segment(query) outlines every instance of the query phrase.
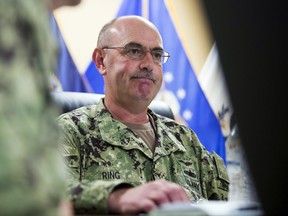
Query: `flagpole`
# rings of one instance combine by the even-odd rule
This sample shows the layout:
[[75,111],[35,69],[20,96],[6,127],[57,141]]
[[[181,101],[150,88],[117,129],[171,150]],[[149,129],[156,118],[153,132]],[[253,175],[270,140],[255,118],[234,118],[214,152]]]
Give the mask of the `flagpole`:
[[145,17],[143,18],[149,19],[149,0],[142,0],[142,17]]

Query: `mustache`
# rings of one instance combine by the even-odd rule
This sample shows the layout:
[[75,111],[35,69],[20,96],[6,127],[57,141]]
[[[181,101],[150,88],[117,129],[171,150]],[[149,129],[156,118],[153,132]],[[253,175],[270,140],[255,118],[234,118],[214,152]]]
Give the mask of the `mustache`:
[[152,80],[154,83],[156,80],[156,78],[153,73],[147,70],[142,70],[144,71],[137,72],[131,75],[131,78],[146,78]]

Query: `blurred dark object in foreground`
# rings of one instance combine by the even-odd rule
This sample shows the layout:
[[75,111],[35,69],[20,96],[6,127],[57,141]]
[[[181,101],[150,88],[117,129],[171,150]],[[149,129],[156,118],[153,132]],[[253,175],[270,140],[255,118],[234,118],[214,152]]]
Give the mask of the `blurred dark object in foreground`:
[[244,150],[247,154],[248,162],[256,187],[257,193],[266,215],[283,215],[286,211],[286,201],[284,197],[287,193],[287,166],[285,146],[287,142],[287,114],[288,110],[287,103],[288,82],[287,49],[287,9],[285,1],[270,1],[252,0],[230,1],[220,0],[216,1],[204,0],[203,5],[207,13],[208,20],[218,49],[233,107],[236,115]]

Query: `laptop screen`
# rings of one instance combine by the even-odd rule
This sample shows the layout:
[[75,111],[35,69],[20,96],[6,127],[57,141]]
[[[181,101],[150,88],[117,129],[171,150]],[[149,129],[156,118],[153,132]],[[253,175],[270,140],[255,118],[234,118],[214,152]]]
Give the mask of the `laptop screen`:
[[284,2],[271,2],[256,0],[226,1],[222,0],[216,1],[204,0],[203,5],[216,43],[218,48],[219,55],[234,111],[236,116],[243,147],[247,156],[247,160],[256,188],[259,199],[266,215],[278,215],[286,211],[285,201],[285,197],[287,189],[287,162],[284,160],[287,155],[285,149],[287,141],[284,136],[287,132],[288,92],[288,73],[287,58],[283,58],[288,48],[287,44],[288,36],[286,32],[287,24],[287,14]]

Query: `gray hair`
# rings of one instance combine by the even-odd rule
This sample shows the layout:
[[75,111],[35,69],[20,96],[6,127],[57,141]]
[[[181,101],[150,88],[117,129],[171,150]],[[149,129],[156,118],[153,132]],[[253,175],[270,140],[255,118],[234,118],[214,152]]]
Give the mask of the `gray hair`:
[[110,36],[108,32],[113,25],[116,21],[119,18],[115,18],[113,19],[102,27],[99,33],[97,43],[97,47],[99,48],[103,48],[101,47],[107,46],[107,41],[110,41],[111,40]]

